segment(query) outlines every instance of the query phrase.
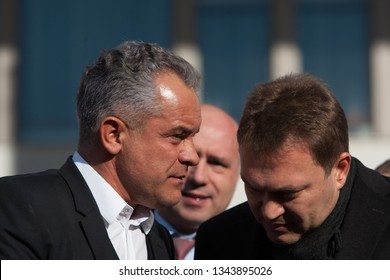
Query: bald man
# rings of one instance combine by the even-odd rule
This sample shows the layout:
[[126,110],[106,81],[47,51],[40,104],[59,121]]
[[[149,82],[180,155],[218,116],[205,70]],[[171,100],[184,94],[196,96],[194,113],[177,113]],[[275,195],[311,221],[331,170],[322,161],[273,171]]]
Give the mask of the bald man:
[[[207,104],[203,104],[201,108],[202,122],[199,133],[194,136],[193,141],[200,160],[198,165],[190,167],[182,192],[182,200],[177,204],[170,207],[159,209],[156,213],[156,219],[168,229],[174,238],[177,259],[193,259],[194,250],[193,245],[196,231],[201,223],[218,214],[225,210],[231,200],[237,184],[239,176],[239,159],[238,146],[236,138],[237,124],[234,119],[222,110],[214,106]],[[180,249],[186,249],[182,253]]]

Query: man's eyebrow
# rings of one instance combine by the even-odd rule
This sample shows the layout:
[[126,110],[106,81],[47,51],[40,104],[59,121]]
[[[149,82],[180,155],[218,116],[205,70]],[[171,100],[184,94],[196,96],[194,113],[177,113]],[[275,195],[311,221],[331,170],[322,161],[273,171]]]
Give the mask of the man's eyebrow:
[[200,130],[198,129],[189,129],[188,127],[182,126],[178,126],[173,128],[172,128],[165,132],[164,134],[167,135],[173,134],[188,135],[197,133]]
[[295,185],[297,186],[289,185],[283,186],[279,189],[271,191],[271,192],[278,193],[294,193],[299,192],[305,189],[309,185],[305,184],[307,185]]

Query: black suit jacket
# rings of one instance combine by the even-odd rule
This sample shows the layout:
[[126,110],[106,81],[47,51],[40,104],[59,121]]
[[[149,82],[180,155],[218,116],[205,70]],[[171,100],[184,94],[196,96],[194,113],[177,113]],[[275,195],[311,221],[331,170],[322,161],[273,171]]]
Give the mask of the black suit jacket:
[[[357,162],[358,170],[354,182],[350,199],[341,229],[342,235],[342,247],[335,256],[336,259],[390,259],[390,183],[389,179],[372,170],[367,168],[357,160],[353,159]],[[245,202],[220,214],[201,225],[196,236],[195,259],[232,259],[271,259],[271,243],[262,227],[255,220],[247,203]]]
[[[0,178],[0,259],[94,259],[112,260],[119,259],[109,238],[101,215],[91,192],[81,174],[70,157],[60,170],[50,170],[38,173],[6,177]],[[148,259],[174,259],[173,243],[169,232],[162,226],[155,221],[150,232],[146,237],[148,254]]]

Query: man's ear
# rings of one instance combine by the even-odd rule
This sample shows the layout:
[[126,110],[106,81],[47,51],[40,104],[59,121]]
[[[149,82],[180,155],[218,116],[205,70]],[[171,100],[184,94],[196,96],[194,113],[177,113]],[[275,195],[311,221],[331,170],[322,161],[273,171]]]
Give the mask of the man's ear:
[[336,170],[335,177],[336,181],[339,189],[341,189],[344,185],[347,179],[350,168],[351,162],[352,159],[350,154],[346,152],[344,152],[340,154],[338,159],[335,165],[335,172]]
[[109,116],[103,120],[99,129],[101,142],[104,147],[109,154],[115,155],[119,153],[122,148],[122,135],[125,131],[127,127],[125,123],[117,117]]

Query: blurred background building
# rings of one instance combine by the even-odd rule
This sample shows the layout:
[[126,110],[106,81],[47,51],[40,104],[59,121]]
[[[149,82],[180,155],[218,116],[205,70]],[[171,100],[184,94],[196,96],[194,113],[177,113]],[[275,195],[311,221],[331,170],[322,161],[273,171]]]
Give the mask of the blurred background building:
[[140,40],[157,43],[172,49],[195,65],[203,75],[202,100],[225,109],[239,121],[248,92],[257,84],[291,72],[310,72],[326,81],[339,99],[348,117],[351,136],[351,153],[372,169],[390,156],[390,1],[386,0],[147,0],[0,0],[0,176],[11,174],[30,172],[61,166],[67,156],[73,153],[76,147],[78,130],[75,109],[75,98],[81,74],[86,66],[94,61],[102,49],[109,49],[126,40]]

